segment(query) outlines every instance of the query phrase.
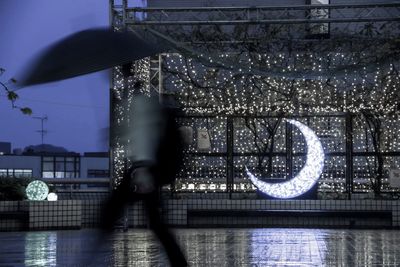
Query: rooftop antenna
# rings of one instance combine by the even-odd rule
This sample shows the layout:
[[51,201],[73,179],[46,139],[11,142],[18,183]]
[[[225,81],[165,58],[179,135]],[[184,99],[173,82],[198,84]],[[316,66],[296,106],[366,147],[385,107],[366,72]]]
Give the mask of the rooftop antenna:
[[44,122],[48,120],[48,119],[47,115],[45,115],[41,117],[32,117],[35,119],[41,120],[41,130],[37,130],[41,135],[41,140],[42,148],[43,150],[44,140],[44,135],[47,134],[48,131],[44,129]]

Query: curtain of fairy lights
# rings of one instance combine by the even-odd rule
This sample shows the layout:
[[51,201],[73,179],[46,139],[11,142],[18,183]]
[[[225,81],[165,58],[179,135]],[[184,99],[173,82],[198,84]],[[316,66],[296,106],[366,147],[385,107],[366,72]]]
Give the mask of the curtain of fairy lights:
[[[301,49],[290,50],[287,43],[280,47],[272,46],[262,52],[237,45],[226,51],[220,51],[216,45],[204,48],[197,55],[184,49],[162,56],[161,68],[165,97],[171,103],[182,108],[185,116],[178,119],[184,130],[188,144],[184,166],[178,175],[174,190],[185,192],[212,192],[225,191],[227,187],[227,164],[233,163],[234,190],[241,192],[256,190],[244,173],[245,164],[256,176],[271,179],[291,179],[302,167],[305,160],[305,142],[300,132],[288,126],[282,119],[293,118],[309,126],[320,138],[326,155],[324,171],[319,181],[319,191],[345,193],[348,158],[352,153],[353,171],[350,175],[355,192],[368,192],[378,185],[382,191],[393,191],[388,181],[388,169],[400,169],[399,110],[400,104],[399,49],[396,41],[391,36],[374,40],[374,36],[369,36],[370,43],[360,42],[350,45],[348,39],[334,39],[316,44],[311,42]],[[126,113],[134,91],[139,90],[149,93],[151,72],[149,58],[132,64],[132,77],[124,78],[119,68],[115,68],[113,74],[113,121],[115,130],[130,124]],[[113,156],[114,176],[118,181],[126,164],[126,144],[116,133],[114,137]],[[227,131],[229,127],[229,118],[232,118],[232,159],[228,159]],[[346,143],[352,137],[352,152]],[[381,184],[375,181],[378,176],[383,176]],[[134,86],[139,79],[141,83],[140,89]],[[344,116],[350,116],[350,124]],[[320,43],[327,43],[327,49]]]
[[[244,165],[253,166],[254,172],[262,177],[288,179],[301,169],[304,163],[305,146],[303,137],[296,130],[288,132],[280,118],[296,116],[308,116],[312,118],[300,119],[314,129],[322,140],[327,156],[324,173],[319,181],[319,191],[344,192],[346,188],[346,152],[346,131],[345,118],[340,114],[351,114],[353,122],[354,148],[354,190],[365,192],[370,190],[374,173],[367,169],[376,168],[376,160],[369,160],[363,155],[357,155],[359,147],[369,152],[399,151],[397,134],[398,114],[399,78],[396,64],[390,64],[383,68],[379,65],[364,67],[337,78],[325,79],[304,79],[250,75],[251,70],[244,74],[205,66],[194,59],[175,54],[164,56],[163,70],[167,77],[164,82],[167,90],[172,95],[188,114],[215,116],[206,120],[197,118],[183,124],[193,127],[194,131],[206,129],[210,137],[209,157],[204,155],[204,151],[191,148],[190,159],[187,167],[180,175],[177,190],[190,191],[224,191],[226,187],[226,147],[219,145],[226,142],[226,116],[240,116],[234,122],[234,189],[238,191],[253,191],[254,188],[244,174]],[[356,59],[340,54],[331,55],[327,58],[317,57],[313,55],[294,55],[295,60],[283,54],[258,56],[264,64],[273,66],[285,65],[289,77],[290,71],[307,66],[317,72],[323,72],[327,61],[338,62],[337,69],[344,60],[346,66]],[[363,114],[373,112],[382,123],[382,133],[380,142],[385,150],[377,150],[365,141],[360,142],[359,137],[362,126],[368,124]],[[288,170],[286,134],[290,133],[292,170]],[[386,162],[382,190],[392,190],[388,184]],[[361,173],[364,185],[360,185],[358,168],[364,169]],[[391,160],[391,168],[398,168],[397,161]],[[220,54],[221,58],[233,56],[230,54]],[[195,133],[192,136],[195,147],[197,137]],[[338,114],[337,117],[322,117],[326,115]],[[360,167],[359,156],[364,159]],[[378,129],[366,129],[367,133]],[[266,118],[251,118],[256,115]],[[216,60],[210,57],[210,61]]]
[[126,156],[130,148],[129,144],[130,140],[126,139],[123,134],[130,125],[129,117],[130,111],[129,109],[135,93],[139,92],[146,95],[149,95],[150,81],[149,73],[150,65],[150,58],[146,58],[135,62],[131,66],[130,73],[133,75],[123,75],[121,67],[115,67],[113,70],[113,86],[111,90],[112,104],[112,115],[111,136],[112,161],[113,169],[113,177],[116,184],[121,179],[125,169],[129,167],[129,163]]

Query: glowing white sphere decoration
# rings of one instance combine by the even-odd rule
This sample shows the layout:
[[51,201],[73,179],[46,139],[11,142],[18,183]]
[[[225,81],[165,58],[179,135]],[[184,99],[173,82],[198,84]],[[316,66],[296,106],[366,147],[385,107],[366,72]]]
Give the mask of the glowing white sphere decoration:
[[26,194],[29,200],[45,200],[48,195],[49,191],[49,189],[45,182],[39,180],[35,180],[28,184],[28,185],[26,188]]
[[313,187],[317,182],[323,171],[324,165],[324,153],[322,145],[316,134],[307,126],[295,120],[288,120],[286,121],[296,126],[303,134],[307,145],[307,152],[306,163],[299,173],[293,178],[287,181],[280,183],[268,183],[257,178],[246,168],[247,174],[254,185],[262,192],[270,196],[277,198],[284,198],[282,199],[293,198],[302,195]]
[[58,199],[58,198],[57,194],[52,192],[53,193],[49,193],[47,197],[47,200],[50,201],[57,201]]

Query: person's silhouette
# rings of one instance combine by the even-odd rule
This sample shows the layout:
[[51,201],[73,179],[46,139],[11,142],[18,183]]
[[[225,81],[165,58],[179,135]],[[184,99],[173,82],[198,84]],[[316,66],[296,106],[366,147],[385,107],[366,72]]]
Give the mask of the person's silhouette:
[[[158,212],[159,196],[159,187],[173,180],[182,158],[182,150],[180,138],[172,114],[168,108],[163,107],[154,100],[140,96],[136,97],[131,109],[132,113],[130,118],[133,126],[123,133],[129,142],[130,152],[129,157],[133,165],[127,170],[119,185],[115,188],[102,211],[101,226],[106,232],[112,230],[113,225],[123,212],[124,208],[129,201],[143,200],[146,208],[150,226],[159,238],[166,250],[172,266],[188,266],[185,259],[173,237],[161,220]],[[95,29],[89,29],[72,34],[56,42],[44,50],[29,66],[14,87],[19,89],[23,87],[57,81],[107,69],[121,64],[124,77],[132,75],[130,68],[130,62],[152,56],[170,49],[169,45],[154,36],[150,38],[146,32],[138,29],[126,31],[115,31],[109,28],[99,28]],[[101,235],[94,240],[99,241],[105,235]]]
[[163,246],[168,256],[171,266],[187,266],[187,262],[174,237],[162,220],[159,213],[159,203],[160,199],[159,194],[161,186],[173,181],[182,161],[182,139],[177,127],[173,110],[160,105],[156,99],[148,98],[137,94],[132,102],[130,109],[130,121],[132,126],[123,133],[124,139],[129,140],[128,151],[128,156],[132,165],[126,172],[121,182],[113,192],[103,211],[102,225],[104,230],[112,230],[114,223],[121,217],[126,204],[135,201],[142,200],[147,214],[149,226],[154,232]]

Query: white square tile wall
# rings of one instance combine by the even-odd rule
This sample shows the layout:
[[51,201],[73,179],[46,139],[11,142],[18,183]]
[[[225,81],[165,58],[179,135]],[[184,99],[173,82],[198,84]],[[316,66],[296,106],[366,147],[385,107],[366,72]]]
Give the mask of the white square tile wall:
[[29,229],[72,229],[81,228],[82,222],[82,201],[78,200],[62,200],[58,201],[29,201]]

